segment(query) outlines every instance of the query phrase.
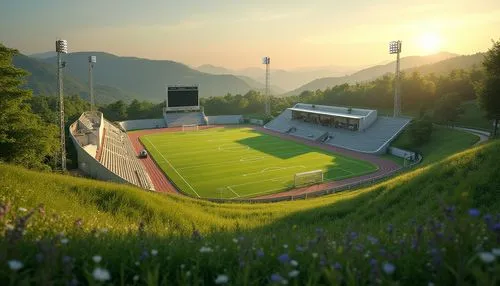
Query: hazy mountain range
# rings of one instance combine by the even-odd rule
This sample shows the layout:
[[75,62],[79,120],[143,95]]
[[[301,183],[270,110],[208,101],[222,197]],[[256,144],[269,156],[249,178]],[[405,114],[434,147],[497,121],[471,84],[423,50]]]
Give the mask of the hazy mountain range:
[[[134,98],[156,102],[162,101],[165,97],[165,84],[199,84],[201,97],[222,96],[228,93],[237,94],[244,94],[250,90],[263,90],[264,69],[259,67],[239,70],[232,70],[209,65],[204,65],[194,69],[181,63],[165,60],[153,60],[129,57],[121,57],[101,52],[78,52],[65,55],[66,66],[64,76],[65,94],[77,94],[84,98],[88,98],[88,55],[97,55],[97,63],[94,69],[94,77],[96,101],[102,104],[121,99],[128,101]],[[272,94],[277,95],[295,95],[307,90],[323,89],[340,84],[368,81],[385,74],[394,72],[395,62],[390,62],[363,69],[349,74],[349,67],[331,66],[319,68],[296,69],[291,71],[281,70],[272,71]],[[34,90],[34,94],[56,94],[57,89],[55,57],[53,51],[34,55],[30,57],[22,55],[16,56],[14,60],[15,65],[30,72],[26,86]],[[401,61],[401,69],[407,71],[419,71],[423,73],[433,72],[437,74],[447,73],[454,69],[463,68],[469,68],[482,62],[483,54],[464,56],[448,53],[441,53],[430,56],[417,56],[403,57]],[[285,87],[279,85],[280,80],[287,87],[293,86],[298,87],[291,91],[287,92]],[[302,87],[297,83],[307,81]],[[308,77],[313,79],[307,82]]]

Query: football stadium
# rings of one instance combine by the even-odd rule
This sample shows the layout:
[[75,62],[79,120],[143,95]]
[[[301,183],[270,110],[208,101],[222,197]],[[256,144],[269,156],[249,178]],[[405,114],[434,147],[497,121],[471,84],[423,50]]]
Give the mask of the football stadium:
[[152,191],[180,193],[191,197],[215,200],[290,200],[326,194],[382,179],[399,171],[404,167],[381,155],[389,152],[411,162],[418,161],[418,154],[388,146],[401,133],[412,119],[405,117],[393,117],[379,116],[375,110],[298,103],[284,110],[277,116],[265,124],[260,120],[249,120],[240,115],[207,116],[200,105],[198,85],[176,85],[168,86],[162,118],[111,122],[106,119],[104,114],[98,111],[86,112],[70,126],[70,134],[78,153],[78,166],[81,171],[93,178],[130,184]]

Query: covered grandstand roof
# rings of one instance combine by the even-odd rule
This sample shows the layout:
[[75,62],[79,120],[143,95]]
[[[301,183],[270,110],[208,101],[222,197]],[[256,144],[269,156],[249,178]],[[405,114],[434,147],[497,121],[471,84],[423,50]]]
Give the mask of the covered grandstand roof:
[[294,107],[292,108],[288,108],[289,110],[303,112],[317,114],[322,115],[335,116],[349,118],[356,119],[360,119],[366,117],[365,115],[357,115],[345,113],[341,113],[329,111],[321,110],[315,110],[299,108]]

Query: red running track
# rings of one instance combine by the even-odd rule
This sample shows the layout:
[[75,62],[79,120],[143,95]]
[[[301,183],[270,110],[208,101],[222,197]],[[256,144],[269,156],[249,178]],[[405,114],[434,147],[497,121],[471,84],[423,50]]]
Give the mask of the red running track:
[[[401,167],[394,162],[390,160],[374,155],[352,151],[342,148],[319,143],[285,134],[276,132],[260,127],[250,126],[258,131],[285,139],[301,143],[310,146],[316,147],[330,152],[337,153],[350,157],[370,162],[378,167],[377,171],[361,176],[330,182],[273,194],[252,198],[255,199],[274,198],[299,195],[314,192],[331,189],[334,187],[344,186],[371,179],[382,177],[388,175],[401,168]],[[179,193],[167,178],[163,172],[149,155],[146,159],[141,159],[154,184],[156,191],[171,193]],[[148,134],[167,132],[178,132],[183,128],[163,128],[161,129],[156,129],[136,131],[127,134],[137,152],[145,148],[139,140],[139,137]],[[202,129],[214,127],[208,126]]]

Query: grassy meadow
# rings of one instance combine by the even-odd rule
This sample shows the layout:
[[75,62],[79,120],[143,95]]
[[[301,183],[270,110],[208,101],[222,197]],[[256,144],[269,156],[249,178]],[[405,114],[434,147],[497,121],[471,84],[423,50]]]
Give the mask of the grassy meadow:
[[230,128],[216,128],[199,131],[153,134],[141,137],[141,141],[157,163],[174,183],[184,192],[195,197],[230,198],[242,198],[256,196],[278,192],[294,187],[294,174],[316,170],[322,170],[325,181],[342,179],[361,175],[376,171],[377,167],[367,162],[332,153],[319,149],[259,132],[251,128]]
[[219,204],[178,196],[147,192],[133,187],[59,175],[30,171],[17,167],[0,164],[0,216],[3,239],[0,243],[0,280],[13,285],[89,284],[156,285],[358,285],[376,284],[389,285],[498,285],[500,274],[500,224],[499,179],[500,141],[493,141],[370,187],[308,200],[263,204]]

